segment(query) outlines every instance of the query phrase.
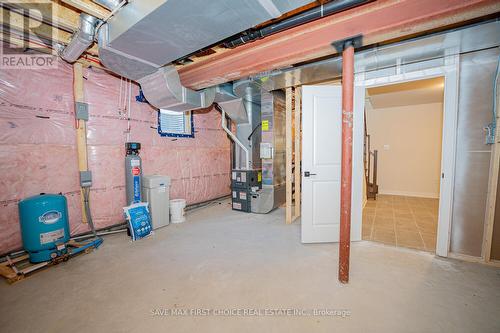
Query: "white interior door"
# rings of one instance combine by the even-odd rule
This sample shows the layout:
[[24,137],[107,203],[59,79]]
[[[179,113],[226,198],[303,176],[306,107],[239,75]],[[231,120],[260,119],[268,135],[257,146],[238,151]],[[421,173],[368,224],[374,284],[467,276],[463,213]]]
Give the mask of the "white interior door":
[[[302,135],[303,139],[302,168],[302,201],[301,224],[301,239],[303,243],[328,242],[337,242],[339,238],[340,210],[341,153],[342,101],[342,86],[323,86],[303,86],[302,95]],[[362,195],[362,183],[359,179],[360,170],[362,175],[362,161],[353,160],[353,188],[351,230],[351,240],[361,240]],[[363,124],[363,115],[354,118],[354,128],[359,128],[359,123]],[[358,142],[353,142],[353,157],[360,148]],[[360,95],[356,97],[355,103],[364,102]]]

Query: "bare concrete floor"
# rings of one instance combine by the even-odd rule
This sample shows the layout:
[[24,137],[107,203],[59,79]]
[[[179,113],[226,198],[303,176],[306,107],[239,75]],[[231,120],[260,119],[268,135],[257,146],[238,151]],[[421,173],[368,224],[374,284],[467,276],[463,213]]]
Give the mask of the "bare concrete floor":
[[[99,250],[47,270],[15,285],[0,284],[0,332],[334,332],[500,332],[500,270],[482,265],[438,258],[427,252],[403,249],[365,241],[352,244],[350,285],[342,285],[337,282],[338,249],[336,244],[301,245],[299,238],[300,225],[285,226],[283,210],[267,215],[245,214],[231,211],[228,202],[190,212],[186,224],[166,226],[152,237],[135,243],[130,243],[124,234],[107,237]],[[203,308],[219,311],[223,309],[255,309],[252,316],[161,316],[162,311],[173,309],[186,310]],[[314,309],[348,309],[351,315],[343,317],[328,315],[255,316],[257,309],[294,309],[298,312]]]

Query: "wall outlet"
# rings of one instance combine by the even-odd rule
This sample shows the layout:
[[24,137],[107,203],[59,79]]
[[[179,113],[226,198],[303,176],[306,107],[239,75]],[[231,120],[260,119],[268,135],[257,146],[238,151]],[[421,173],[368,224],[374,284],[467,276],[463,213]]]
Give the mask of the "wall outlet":
[[383,149],[386,151],[390,150],[390,145],[386,144],[384,144]]

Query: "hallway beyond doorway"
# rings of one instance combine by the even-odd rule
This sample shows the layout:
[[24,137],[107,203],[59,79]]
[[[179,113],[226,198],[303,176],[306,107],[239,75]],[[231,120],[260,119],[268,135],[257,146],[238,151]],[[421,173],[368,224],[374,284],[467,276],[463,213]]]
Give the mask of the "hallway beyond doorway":
[[388,195],[378,195],[376,200],[369,200],[366,204],[363,210],[363,224],[362,239],[369,240],[399,247],[403,247],[435,252],[438,217],[439,199]]

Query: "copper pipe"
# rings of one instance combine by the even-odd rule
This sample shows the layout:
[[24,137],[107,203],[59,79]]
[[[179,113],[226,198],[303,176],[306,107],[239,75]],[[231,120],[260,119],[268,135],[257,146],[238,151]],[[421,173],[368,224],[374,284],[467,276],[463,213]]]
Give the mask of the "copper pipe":
[[341,201],[340,224],[339,261],[339,274],[338,278],[341,283],[348,283],[349,277],[350,243],[351,213],[352,172],[352,150],[353,128],[353,102],[354,80],[354,47],[351,41],[347,41],[342,52],[342,150],[341,173]]

